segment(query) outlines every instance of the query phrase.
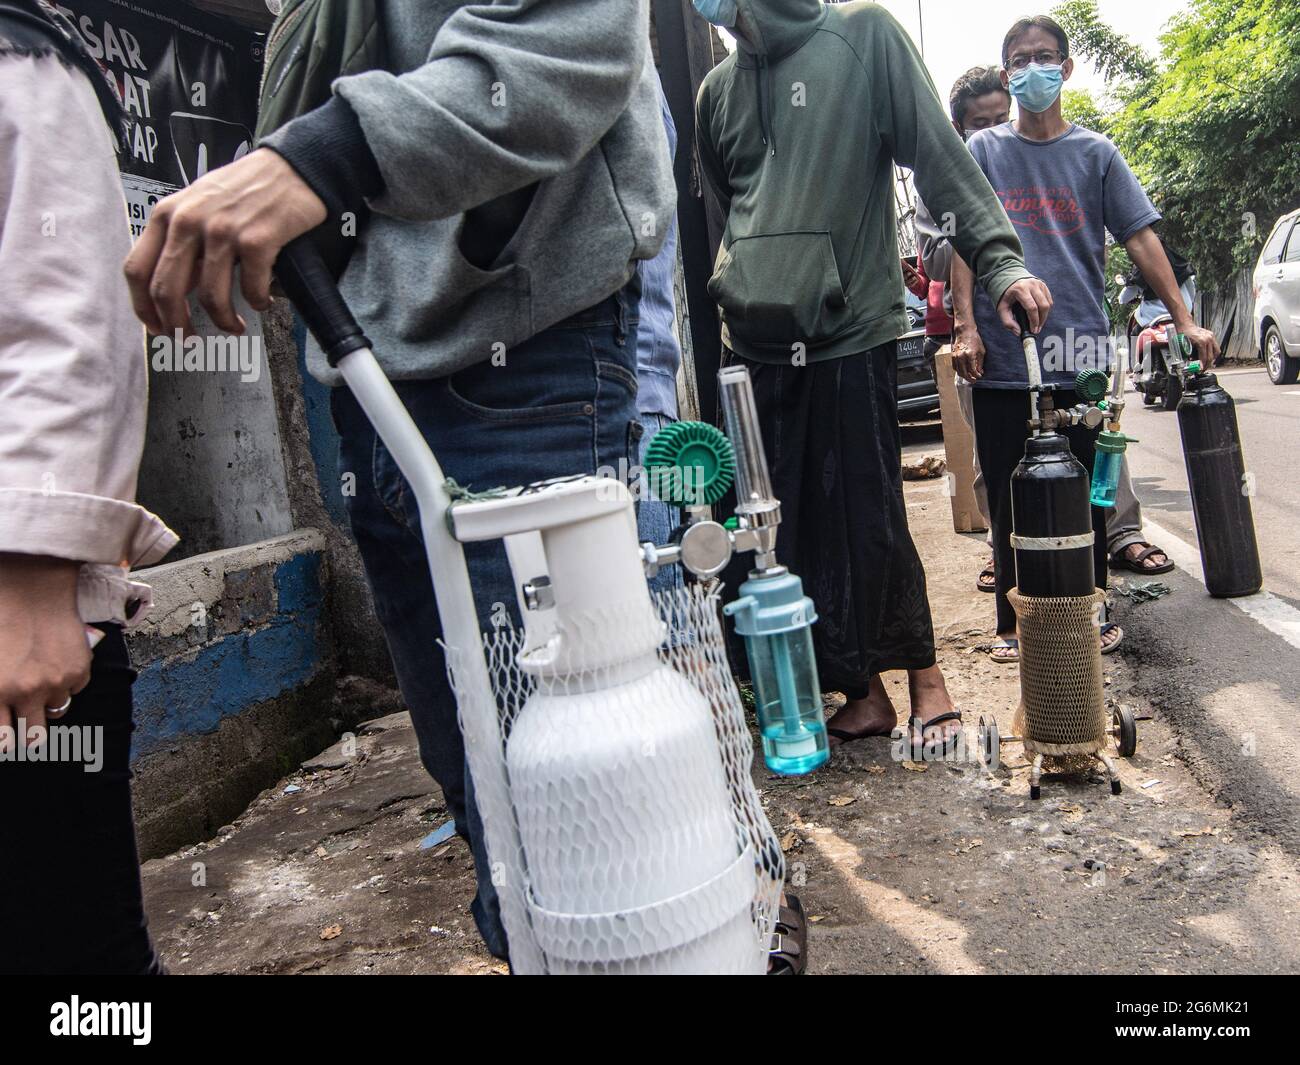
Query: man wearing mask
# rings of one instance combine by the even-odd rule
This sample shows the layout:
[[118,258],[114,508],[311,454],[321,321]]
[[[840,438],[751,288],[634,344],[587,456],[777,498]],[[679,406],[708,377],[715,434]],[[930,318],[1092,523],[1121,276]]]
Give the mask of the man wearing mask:
[[[1108,546],[1112,566],[1122,566],[1138,573],[1159,574],[1174,568],[1162,550],[1143,540],[1141,508],[1133,489],[1126,455],[1122,461],[1115,506],[1105,511]],[[953,84],[950,96],[950,110],[955,130],[966,140],[976,132],[1009,123],[1012,99],[997,67],[974,67]],[[953,254],[948,234],[952,226],[939,224],[930,214],[923,201],[918,201],[914,222],[923,265],[931,280],[929,298],[931,312],[927,319],[927,335],[934,319],[934,351],[952,339],[952,300],[948,282]],[[974,434],[973,392],[972,382],[958,372],[956,376],[956,392],[963,418]],[[977,452],[974,457],[974,491],[985,525],[989,525],[987,494]],[[991,555],[977,577],[977,589],[990,593],[996,592],[995,565]],[[1186,304],[1191,307],[1194,288],[1182,287]],[[1170,259],[1180,280],[1177,265]]]
[[[1038,337],[1045,384],[1055,387],[1058,407],[1077,402],[1071,386],[1079,369],[1110,367],[1109,322],[1103,306],[1105,231],[1124,246],[1170,310],[1177,328],[1189,338],[1204,366],[1212,365],[1220,350],[1213,335],[1193,322],[1152,225],[1161,218],[1116,147],[1105,137],[1069,123],[1062,117],[1060,92],[1074,69],[1066,33],[1051,17],[1039,16],[1018,20],[1004,38],[1002,79],[1019,106],[1017,121],[975,134],[969,142],[970,152],[994,188],[1024,242],[1027,264],[1049,282],[1056,300],[1050,324]],[[998,663],[1019,661],[1015,615],[1005,595],[1015,582],[1011,535],[1010,477],[1022,454],[1026,436],[1025,397],[1028,381],[1020,344],[1001,329],[997,309],[975,288],[960,245],[952,264],[951,280],[956,327],[955,362],[959,372],[973,382],[977,445],[989,500],[996,570],[998,641],[989,654]],[[1102,509],[1093,508],[1096,586],[1106,587],[1107,537]],[[1075,456],[1091,470],[1096,431],[1075,427],[1065,431]],[[1117,649],[1123,633],[1103,618],[1101,633],[1103,654]]]
[[774,487],[783,509],[777,556],[802,578],[820,619],[814,631],[821,685],[848,698],[829,726],[839,742],[893,732],[898,720],[879,675],[888,669],[909,671],[910,739],[927,751],[950,746],[961,725],[937,664],[924,573],[908,530],[903,496],[895,385],[896,338],[907,331],[894,208],[894,163],[912,167],[919,191],[936,211],[956,219],[954,243],[974,267],[1007,329],[1015,329],[1012,305],[1022,305],[1037,328],[1052,305],[1047,288],[1026,271],[1015,232],[950,124],[910,38],[884,9],[873,4],[828,5],[816,0],[694,0],[702,15],[736,34],[739,49],[706,76],[696,104],[701,165],[727,219],[710,293],[721,308],[724,346],[751,371]]

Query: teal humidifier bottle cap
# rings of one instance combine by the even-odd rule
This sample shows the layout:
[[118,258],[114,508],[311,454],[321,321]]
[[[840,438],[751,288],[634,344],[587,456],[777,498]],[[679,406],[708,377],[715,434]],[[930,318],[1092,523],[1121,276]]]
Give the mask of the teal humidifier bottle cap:
[[827,762],[829,751],[811,631],[816,615],[812,600],[804,595],[800,579],[782,569],[772,574],[752,577],[740,586],[738,599],[724,607],[724,612],[735,619],[737,633],[745,639],[765,762],[770,770],[785,775],[801,775]]

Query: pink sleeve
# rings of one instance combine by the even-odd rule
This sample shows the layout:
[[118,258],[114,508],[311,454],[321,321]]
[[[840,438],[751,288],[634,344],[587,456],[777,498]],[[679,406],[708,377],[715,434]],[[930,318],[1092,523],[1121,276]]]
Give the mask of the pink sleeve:
[[0,551],[45,555],[96,563],[143,565],[160,559],[177,540],[165,524],[133,501],[145,430],[147,370],[143,331],[132,312],[121,265],[131,246],[124,201],[108,126],[86,77],[51,57],[0,56]]

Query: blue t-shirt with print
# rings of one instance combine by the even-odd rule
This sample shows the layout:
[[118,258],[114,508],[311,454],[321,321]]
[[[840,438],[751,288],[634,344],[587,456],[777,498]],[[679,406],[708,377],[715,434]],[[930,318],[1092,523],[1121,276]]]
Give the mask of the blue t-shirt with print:
[[[1116,146],[1104,136],[1075,125],[1053,141],[1033,141],[1019,135],[1011,122],[975,134],[969,141],[970,150],[990,182],[1022,242],[1027,269],[1047,284],[1053,296],[1053,308],[1038,341],[1044,384],[1069,388],[1080,369],[1111,367],[1110,328],[1104,305],[1105,231],[1121,243],[1161,218]],[[987,352],[983,375],[976,388],[1026,389],[1028,378],[1020,340],[1003,326],[989,295],[976,285],[974,316]]]

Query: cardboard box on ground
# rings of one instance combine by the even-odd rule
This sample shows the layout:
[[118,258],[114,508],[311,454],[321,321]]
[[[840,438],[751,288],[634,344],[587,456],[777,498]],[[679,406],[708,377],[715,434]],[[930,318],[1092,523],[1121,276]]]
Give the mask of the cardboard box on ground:
[[987,527],[979,511],[974,492],[974,434],[961,415],[955,382],[951,346],[944,346],[935,355],[935,373],[941,405],[941,417],[947,465],[947,472],[954,530],[958,532],[984,532]]

